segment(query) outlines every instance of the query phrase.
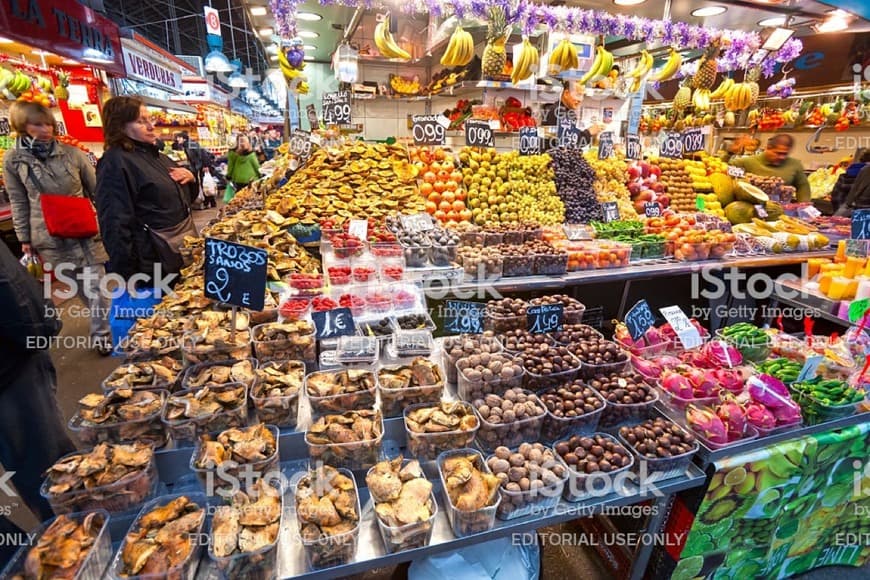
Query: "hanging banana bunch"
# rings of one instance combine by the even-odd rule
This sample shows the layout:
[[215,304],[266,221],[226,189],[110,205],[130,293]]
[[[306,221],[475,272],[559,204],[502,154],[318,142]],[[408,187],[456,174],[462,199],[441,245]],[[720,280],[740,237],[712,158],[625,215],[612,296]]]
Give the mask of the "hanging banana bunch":
[[474,57],[474,41],[471,34],[463,29],[460,24],[454,31],[449,40],[447,48],[442,56],[440,63],[445,67],[463,66],[467,65]]
[[513,68],[511,78],[512,84],[516,84],[531,77],[537,68],[539,61],[539,53],[536,47],[532,45],[527,36],[523,36],[520,54]]
[[385,58],[391,58],[406,60],[411,60],[411,55],[397,44],[389,29],[389,18],[387,17],[376,25],[374,33],[374,41],[380,52]]
[[562,72],[578,68],[579,64],[577,49],[571,41],[566,37],[559,42],[556,47],[551,53],[548,62],[548,75],[555,76]]
[[674,76],[679,70],[682,63],[682,55],[672,48],[669,55],[668,59],[662,68],[652,75],[651,80],[658,82],[666,81]]
[[613,67],[613,55],[601,45],[596,47],[596,55],[591,68],[578,82],[583,85],[602,76],[607,76]]
[[633,78],[629,92],[632,93],[637,92],[640,88],[643,81],[652,68],[654,59],[650,53],[646,50],[642,50],[639,61],[636,67],[626,74],[627,78]]

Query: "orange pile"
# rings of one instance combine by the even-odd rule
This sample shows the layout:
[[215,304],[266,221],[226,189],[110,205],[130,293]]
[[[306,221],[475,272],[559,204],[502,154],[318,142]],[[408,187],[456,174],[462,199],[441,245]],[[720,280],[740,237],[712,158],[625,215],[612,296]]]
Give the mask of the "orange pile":
[[466,193],[463,187],[463,173],[456,168],[454,159],[451,153],[440,147],[411,147],[410,154],[412,163],[419,168],[417,191],[426,199],[426,211],[441,223],[454,222],[467,222],[471,220],[472,214],[465,204]]

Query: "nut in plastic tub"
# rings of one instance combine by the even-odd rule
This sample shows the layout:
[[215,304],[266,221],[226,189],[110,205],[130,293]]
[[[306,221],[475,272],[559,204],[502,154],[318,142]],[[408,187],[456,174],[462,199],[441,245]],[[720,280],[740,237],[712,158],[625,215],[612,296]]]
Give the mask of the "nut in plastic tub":
[[456,364],[458,360],[475,354],[496,354],[502,351],[502,346],[493,333],[485,333],[481,335],[473,334],[463,334],[452,337],[447,337],[443,340],[442,349],[447,380],[452,384],[456,384],[458,379]]
[[678,425],[660,416],[646,421],[638,425],[619,427],[618,438],[635,456],[635,469],[641,473],[645,470],[648,481],[659,481],[681,476],[685,473],[699,447],[696,437]]
[[377,376],[381,402],[381,409],[386,417],[400,416],[405,407],[420,403],[436,403],[440,401],[444,385],[444,376],[439,365],[426,358],[419,357],[413,360],[410,364],[397,367],[385,367],[378,370]]
[[322,461],[324,464],[339,468],[354,469],[367,469],[379,461],[383,436],[383,420],[380,412],[374,410],[365,409],[356,411],[348,411],[342,414],[330,414],[322,416],[310,426],[305,436],[311,462]]
[[278,439],[279,432],[276,426],[258,424],[245,428],[233,428],[222,432],[213,438],[205,434],[198,442],[190,460],[190,469],[195,473],[205,494],[212,496],[231,491],[239,481],[249,481],[263,477],[277,470],[279,458]]
[[563,307],[563,325],[578,325],[582,323],[583,316],[587,307],[578,300],[570,296],[562,294],[556,294],[535,298],[529,301],[529,304],[533,306],[542,305],[550,305],[561,304]]
[[546,408],[533,393],[519,389],[508,389],[503,396],[488,395],[483,399],[476,399],[472,403],[481,425],[476,438],[478,446],[485,451],[491,452],[500,446],[515,448],[524,442],[538,441],[546,414]]
[[352,368],[335,371],[320,371],[309,374],[305,380],[305,389],[313,416],[373,407],[375,403],[377,384],[377,378],[370,369]]
[[299,401],[304,383],[305,371],[305,365],[303,361],[269,361],[261,363],[257,371],[258,379],[251,393],[251,400],[256,418],[259,422],[284,427],[295,428],[297,423]]
[[558,386],[572,381],[580,374],[581,365],[580,361],[568,352],[566,347],[544,345],[534,350],[519,354],[518,358],[523,361],[524,369],[524,388],[534,392]]
[[[308,566],[314,570],[343,565],[351,562],[356,554],[360,525],[361,511],[357,486],[353,474],[345,469],[336,469],[325,464],[310,472],[299,481],[295,496],[297,521],[299,532]],[[324,510],[324,505],[328,505],[332,509]]]
[[316,350],[315,329],[313,323],[307,320],[300,320],[295,322],[275,323],[268,323],[256,326],[253,330],[254,344],[256,355],[260,360],[274,359],[287,360],[300,360],[310,363],[316,362]]
[[176,444],[193,444],[201,434],[219,431],[233,427],[242,427],[247,423],[247,386],[239,383],[229,383],[224,385],[183,390],[170,395],[164,408],[162,419]]
[[492,394],[500,395],[510,388],[522,386],[524,371],[521,362],[513,356],[503,353],[489,354],[473,355],[459,359],[456,363],[458,378],[457,392],[461,399],[469,402]]
[[371,494],[379,530],[387,553],[393,553],[427,546],[430,541],[438,509],[432,485],[426,478],[417,460],[403,460],[401,455],[395,459],[383,461],[371,468],[366,475],[366,484]]
[[201,543],[197,541],[204,525],[206,512],[206,499],[204,495],[197,493],[161,496],[145,504],[130,527],[107,573],[107,577],[116,580],[131,578],[139,580],[156,580],[160,578],[177,578],[181,580],[194,580],[200,559]]
[[167,391],[137,391],[117,389],[103,394],[90,394],[79,401],[79,410],[70,420],[68,426],[82,443],[92,446],[102,442],[121,443],[140,441],[158,448],[165,446],[168,441],[168,434],[161,418],[163,409],[168,395]]
[[436,404],[424,403],[408,406],[403,411],[404,422],[407,438],[408,452],[421,461],[434,461],[441,452],[468,447],[472,444],[480,425],[480,421],[474,413],[471,404],[460,401],[449,402],[443,401]]
[[606,402],[598,393],[580,381],[576,380],[561,386],[539,392],[538,396],[547,409],[547,414],[542,428],[541,437],[542,441],[552,441],[566,437],[572,434],[586,434],[594,432],[605,409]]
[[567,469],[550,448],[537,443],[523,443],[515,453],[506,447],[498,447],[493,455],[487,457],[487,465],[492,472],[501,482],[500,492],[501,500],[497,510],[497,517],[505,521],[533,514],[541,514],[558,505],[567,476]]
[[[67,578],[71,580],[100,580],[112,556],[112,544],[108,526],[109,514],[104,510],[98,509],[92,511],[59,515],[43,523],[33,531],[32,540],[19,548],[0,574],[1,578]],[[59,555],[66,556],[59,560]]]
[[473,449],[467,448],[444,452],[438,456],[437,460],[447,514],[454,536],[462,537],[492,529],[495,523],[496,512],[501,501],[500,490],[500,480],[490,472],[481,453]]
[[627,477],[634,477],[628,473],[634,464],[634,456],[613,436],[603,433],[596,433],[589,435],[573,435],[555,442],[552,448],[567,467],[568,479],[564,488],[563,497],[566,501],[575,502],[595,497],[602,497],[621,490]]

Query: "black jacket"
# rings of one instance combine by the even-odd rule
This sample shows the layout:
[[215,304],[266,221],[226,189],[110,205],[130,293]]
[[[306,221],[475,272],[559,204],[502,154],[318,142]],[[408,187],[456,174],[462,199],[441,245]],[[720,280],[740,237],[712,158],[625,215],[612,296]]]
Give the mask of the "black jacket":
[[154,264],[160,261],[144,225],[157,229],[171,228],[185,219],[190,212],[186,189],[173,181],[168,169],[179,166],[152,146],[138,143],[131,152],[118,147],[109,149],[99,161],[97,168],[96,204],[104,245],[109,255],[109,270],[127,278],[136,273],[153,274]]
[[853,163],[839,176],[831,192],[831,201],[835,212],[839,209],[845,202],[860,171],[866,164],[864,163]]
[[865,209],[870,208],[870,164],[865,164],[853,182],[846,198],[842,205],[837,211],[837,215],[851,216],[852,209]]

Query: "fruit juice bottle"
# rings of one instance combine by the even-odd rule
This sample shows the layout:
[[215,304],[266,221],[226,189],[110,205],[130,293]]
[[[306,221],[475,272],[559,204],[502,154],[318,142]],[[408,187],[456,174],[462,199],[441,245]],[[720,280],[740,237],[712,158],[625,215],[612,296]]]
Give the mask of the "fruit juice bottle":
[[822,264],[819,271],[822,275],[826,274],[841,275],[845,267],[845,264],[836,263]]
[[819,281],[819,292],[827,296],[829,291],[834,274],[828,273],[821,273]]
[[831,300],[842,300],[846,297],[849,287],[850,279],[842,276],[833,276],[826,294]]
[[848,278],[855,278],[862,270],[865,264],[865,259],[860,257],[848,256],[846,259],[843,275]]
[[844,298],[846,300],[854,300],[856,296],[859,286],[859,279],[849,279],[849,283],[846,294]]

